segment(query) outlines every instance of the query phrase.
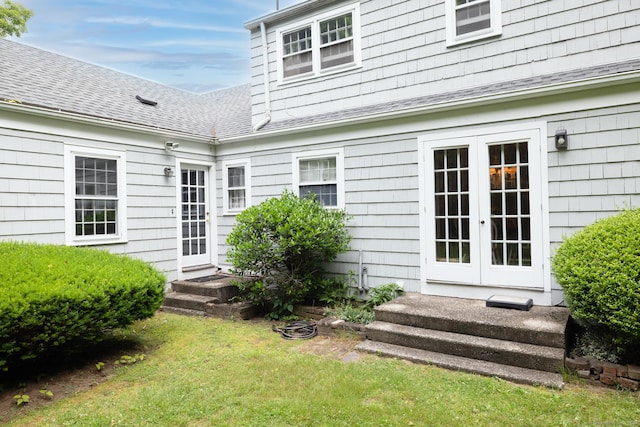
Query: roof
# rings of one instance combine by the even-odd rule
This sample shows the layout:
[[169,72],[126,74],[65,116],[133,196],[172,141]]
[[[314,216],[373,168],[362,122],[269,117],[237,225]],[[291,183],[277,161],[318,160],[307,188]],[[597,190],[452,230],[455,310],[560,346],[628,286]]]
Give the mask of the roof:
[[[245,85],[204,94],[194,94],[102,67],[0,38],[0,101],[18,103],[22,105],[57,111],[110,121],[136,125],[162,131],[176,132],[191,136],[209,138],[215,136],[222,138],[251,133],[250,86]],[[136,96],[157,104],[151,105],[140,102]]]

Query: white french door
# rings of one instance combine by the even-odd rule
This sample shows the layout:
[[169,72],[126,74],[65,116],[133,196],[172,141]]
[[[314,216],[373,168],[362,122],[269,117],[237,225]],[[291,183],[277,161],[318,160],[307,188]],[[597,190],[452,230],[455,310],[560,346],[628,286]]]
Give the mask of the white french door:
[[483,135],[427,140],[425,149],[426,269],[427,281],[446,283],[523,288],[543,288],[543,248],[540,158],[540,129],[533,129]]
[[208,166],[181,165],[179,181],[181,202],[180,239],[181,263],[183,268],[211,264],[210,244],[210,227],[209,174]]

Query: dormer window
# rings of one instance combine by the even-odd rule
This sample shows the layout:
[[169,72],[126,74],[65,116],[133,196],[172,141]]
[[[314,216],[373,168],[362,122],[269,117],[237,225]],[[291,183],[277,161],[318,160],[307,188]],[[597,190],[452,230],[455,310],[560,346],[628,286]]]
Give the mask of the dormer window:
[[447,0],[447,7],[446,11],[447,19],[447,46],[455,45],[494,36],[501,34],[501,5],[500,0]]
[[359,5],[351,6],[332,11],[321,15],[312,20],[284,27],[278,31],[278,50],[280,59],[279,66],[279,79],[281,83],[299,79],[316,77],[328,73],[336,72],[360,66],[358,19],[359,21]]

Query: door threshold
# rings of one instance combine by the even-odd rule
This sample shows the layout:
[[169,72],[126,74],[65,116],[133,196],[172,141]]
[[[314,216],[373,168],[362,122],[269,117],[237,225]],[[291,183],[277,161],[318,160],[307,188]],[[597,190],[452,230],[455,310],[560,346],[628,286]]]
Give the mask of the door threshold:
[[182,272],[186,272],[184,273],[198,271],[209,269],[217,269],[219,270],[220,268],[212,264],[202,264],[204,265],[200,265],[185,267],[182,268]]

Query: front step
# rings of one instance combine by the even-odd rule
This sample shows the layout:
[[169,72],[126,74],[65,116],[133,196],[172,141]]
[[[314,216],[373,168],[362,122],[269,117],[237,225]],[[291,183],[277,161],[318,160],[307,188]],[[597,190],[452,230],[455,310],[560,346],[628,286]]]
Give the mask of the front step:
[[559,373],[564,364],[565,348],[565,331],[569,315],[565,308],[533,306],[530,311],[487,307],[485,301],[431,296],[409,293],[376,308],[376,321],[366,326],[367,341],[360,345],[359,349],[393,357],[401,357],[454,369],[501,377],[508,380],[533,384],[543,384],[556,388],[563,382]]
[[207,304],[215,302],[215,298],[208,296],[188,294],[179,292],[170,292],[165,295],[164,307],[171,308],[175,308],[185,310],[198,311],[204,313],[207,308]]
[[558,372],[563,365],[564,359],[564,349],[496,339],[436,330],[426,329],[377,321],[367,325],[366,334],[368,339],[387,343],[463,357],[472,355],[474,359],[526,368],[552,372]]
[[474,359],[423,350],[385,343],[366,340],[356,347],[359,351],[407,360],[415,363],[430,364],[447,369],[473,373],[486,376],[495,376],[515,383],[546,386],[559,389],[563,387],[563,379],[561,374],[506,365]]
[[185,280],[179,280],[172,282],[172,290],[166,294],[162,309],[164,311],[188,315],[248,319],[257,315],[258,311],[256,307],[249,303],[236,302],[230,303],[231,299],[238,294],[238,288],[233,282],[240,278],[226,274],[215,274],[217,275]]
[[435,330],[439,330],[511,341],[515,341],[552,347],[565,348],[565,330],[569,315],[567,308],[534,306],[529,311],[525,311],[491,307],[486,307],[486,301],[423,295],[409,293],[376,308],[376,320]]

